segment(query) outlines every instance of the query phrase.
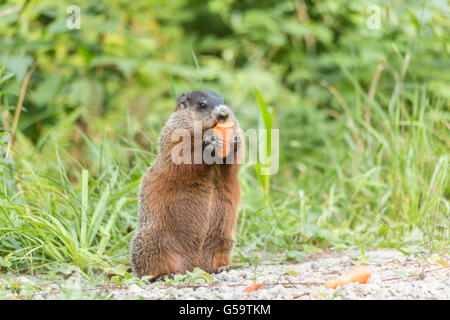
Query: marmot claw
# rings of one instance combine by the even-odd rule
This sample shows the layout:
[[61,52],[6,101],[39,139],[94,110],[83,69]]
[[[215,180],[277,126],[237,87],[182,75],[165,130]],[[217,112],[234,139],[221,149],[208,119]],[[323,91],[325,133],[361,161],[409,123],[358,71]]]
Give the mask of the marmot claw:
[[232,269],[231,265],[226,265],[228,266],[222,266],[217,268],[215,272],[216,274],[217,272],[217,274],[225,271],[226,272],[230,271]]

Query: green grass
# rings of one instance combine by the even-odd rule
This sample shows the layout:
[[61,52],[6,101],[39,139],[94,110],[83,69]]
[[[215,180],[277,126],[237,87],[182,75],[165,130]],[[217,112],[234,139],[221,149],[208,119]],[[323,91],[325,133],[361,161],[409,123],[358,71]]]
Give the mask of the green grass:
[[[402,248],[423,243],[431,251],[448,251],[448,235],[448,136],[442,135],[448,114],[442,103],[428,99],[426,89],[422,87],[403,93],[411,105],[402,102],[400,98],[401,91],[395,86],[390,96],[380,96],[379,101],[369,99],[362,89],[356,86],[360,102],[353,106],[348,105],[339,131],[327,136],[320,134],[325,143],[315,151],[317,162],[309,164],[314,174],[290,181],[285,185],[262,179],[251,166],[244,165],[240,173],[243,192],[239,222],[236,228],[237,241],[236,262],[252,256],[253,249],[285,253],[287,258],[302,258],[295,252],[314,251],[320,247],[392,246]],[[85,167],[49,140],[45,144],[52,144],[53,154],[34,152],[29,157],[13,151],[5,158],[8,147],[8,133],[2,133],[0,232],[2,267],[15,272],[40,272],[50,269],[58,262],[74,263],[85,271],[99,270],[115,264],[127,262],[129,243],[136,222],[138,185],[141,176],[154,155],[130,143],[127,137],[111,135],[95,142],[84,136],[91,162]],[[369,119],[364,117],[369,107],[372,111]],[[126,152],[128,157],[119,156]]]

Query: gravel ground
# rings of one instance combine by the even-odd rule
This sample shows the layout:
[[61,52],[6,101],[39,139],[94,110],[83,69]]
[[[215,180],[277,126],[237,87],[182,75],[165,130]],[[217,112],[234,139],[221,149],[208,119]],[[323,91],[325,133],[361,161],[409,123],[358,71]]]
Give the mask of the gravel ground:
[[[301,263],[293,264],[263,265],[258,266],[255,273],[255,268],[248,268],[235,269],[212,276],[218,283],[208,287],[191,288],[142,288],[133,284],[126,290],[118,290],[113,293],[116,299],[140,297],[147,299],[274,299],[405,299],[450,299],[450,267],[444,268],[439,264],[424,262],[420,263],[414,256],[406,256],[396,250],[384,249],[366,252],[368,266],[372,273],[372,277],[367,284],[352,283],[334,290],[325,288],[323,284],[317,285],[290,285],[286,283],[323,283],[327,278],[335,277],[348,270],[353,266],[352,259],[355,255],[343,252],[330,252],[310,257]],[[252,284],[256,273],[256,283],[263,284],[258,290],[244,293],[243,289]],[[448,262],[448,256],[443,259]],[[162,287],[166,284],[159,282]],[[263,285],[281,283],[273,285]]]
[[[308,256],[300,263],[278,263],[274,261],[259,265],[256,267],[247,265],[214,275],[208,283],[197,287],[175,286],[161,280],[146,287],[126,283],[121,288],[116,284],[98,279],[97,284],[81,283],[76,281],[81,275],[66,277],[62,280],[42,282],[43,275],[29,276],[25,275],[17,276],[6,274],[0,278],[0,295],[4,286],[13,287],[16,281],[22,295],[8,294],[3,298],[10,299],[152,299],[204,299],[227,300],[231,299],[244,300],[249,299],[253,300],[292,299],[306,300],[313,299],[431,299],[450,300],[450,267],[444,268],[445,262],[435,263],[418,258],[412,255],[407,256],[394,249],[368,250],[362,258],[359,251],[344,251],[325,252]],[[338,276],[352,268],[356,258],[360,262],[364,261],[373,275],[367,284],[352,283],[336,289],[326,289],[323,284],[325,280]],[[255,283],[255,276],[257,284],[261,284],[260,289],[244,293],[244,289]],[[27,286],[41,288],[30,296],[25,294]],[[448,255],[439,257],[448,263]]]

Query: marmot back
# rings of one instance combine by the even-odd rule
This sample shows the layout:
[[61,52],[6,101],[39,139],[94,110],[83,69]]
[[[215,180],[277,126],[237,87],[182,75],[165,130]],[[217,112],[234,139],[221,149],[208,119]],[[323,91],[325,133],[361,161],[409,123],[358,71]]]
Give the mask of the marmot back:
[[[154,279],[164,274],[183,273],[198,267],[210,273],[217,272],[230,266],[231,262],[231,252],[234,244],[233,231],[237,217],[237,210],[240,197],[240,185],[238,180],[239,158],[242,154],[240,146],[242,140],[239,125],[231,110],[222,97],[212,91],[205,91],[184,92],[177,100],[176,107],[163,129],[160,138],[160,150],[154,162],[149,168],[141,182],[139,197],[139,211],[137,229],[131,243],[131,260],[133,273],[137,276],[151,275]],[[213,134],[212,128],[222,121],[234,122],[234,133],[231,140],[232,152],[224,159],[219,159],[214,153],[215,147],[221,147],[223,140]],[[196,157],[200,153],[213,156],[217,163],[206,162],[200,155],[200,163]],[[174,155],[176,159],[182,156],[184,160],[180,163],[179,159],[174,161]],[[184,137],[180,142],[179,136]]]

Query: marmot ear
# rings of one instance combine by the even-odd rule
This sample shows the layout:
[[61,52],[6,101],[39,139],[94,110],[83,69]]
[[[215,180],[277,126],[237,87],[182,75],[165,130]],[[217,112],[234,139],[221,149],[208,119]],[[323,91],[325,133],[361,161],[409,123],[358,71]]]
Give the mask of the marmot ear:
[[187,101],[189,97],[189,92],[185,91],[178,97],[177,101],[177,105],[181,106],[183,108],[187,108]]

